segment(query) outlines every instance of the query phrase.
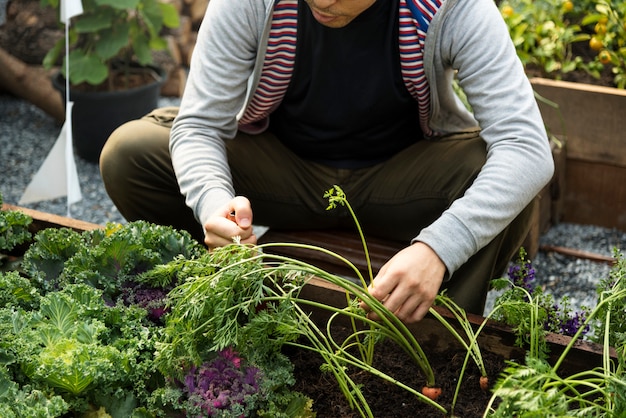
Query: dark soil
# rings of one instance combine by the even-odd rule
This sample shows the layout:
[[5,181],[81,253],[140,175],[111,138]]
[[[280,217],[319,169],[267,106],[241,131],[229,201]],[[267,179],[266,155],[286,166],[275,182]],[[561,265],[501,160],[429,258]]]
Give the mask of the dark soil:
[[160,79],[161,75],[153,69],[147,67],[143,68],[131,67],[130,71],[126,71],[123,69],[112,71],[108,80],[101,84],[96,86],[85,83],[71,87],[77,91],[88,92],[122,91],[150,84]]
[[608,67],[600,74],[600,78],[596,78],[584,71],[580,70],[570,72],[562,74],[561,73],[555,74],[546,74],[538,69],[528,65],[525,70],[527,75],[530,77],[539,77],[558,80],[588,84],[606,87],[616,87],[616,86],[613,80],[613,75]]
[[[482,417],[491,396],[490,390],[484,391],[480,388],[480,373],[474,363],[469,360],[454,411],[450,410],[460,371],[464,363],[465,352],[454,350],[434,353],[429,351],[427,347],[422,347],[430,360],[435,374],[437,385],[442,388],[442,394],[436,401],[449,411],[448,417],[452,416],[465,418]],[[295,376],[297,381],[295,389],[312,398],[314,402],[313,406],[318,418],[348,418],[359,417],[359,412],[350,408],[332,374],[320,371],[321,358],[307,350],[294,350],[288,353],[295,366]],[[362,390],[375,418],[438,417],[445,416],[433,407],[422,402],[413,395],[393,384],[359,370],[352,370],[351,377],[357,383],[362,385]],[[425,380],[420,370],[408,357],[404,351],[392,342],[385,341],[377,344],[374,366],[411,387],[420,389],[424,386]],[[505,365],[504,360],[501,356],[490,353],[483,353],[491,387],[497,379]]]

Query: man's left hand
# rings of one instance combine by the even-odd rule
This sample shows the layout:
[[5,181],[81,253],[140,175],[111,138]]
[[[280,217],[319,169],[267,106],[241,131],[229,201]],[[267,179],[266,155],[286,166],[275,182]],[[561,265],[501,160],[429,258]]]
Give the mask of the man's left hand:
[[[381,302],[401,320],[406,323],[417,322],[424,317],[433,303],[442,283],[446,270],[445,265],[434,251],[426,244],[417,242],[397,253],[382,267],[369,288],[370,294]],[[370,314],[371,319],[377,319],[374,314]],[[362,304],[363,309],[369,310],[366,305]]]

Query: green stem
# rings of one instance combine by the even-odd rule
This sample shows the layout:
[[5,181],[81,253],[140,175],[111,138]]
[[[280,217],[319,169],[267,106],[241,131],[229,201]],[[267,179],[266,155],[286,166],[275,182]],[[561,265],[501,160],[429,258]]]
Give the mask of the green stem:
[[[298,269],[311,274],[318,278],[329,282],[352,294],[359,300],[367,304],[371,311],[379,317],[381,321],[373,321],[360,316],[357,317],[372,326],[380,327],[382,324],[390,329],[397,337],[400,344],[414,359],[420,366],[426,375],[428,386],[435,386],[434,374],[425,354],[414,336],[403,322],[402,322],[379,301],[371,296],[367,290],[350,281],[329,273],[303,262],[291,259],[287,257],[271,255],[271,258],[278,259],[284,262],[289,261],[291,265],[285,264],[279,267],[273,266],[271,271],[279,271],[283,269],[291,271]],[[328,305],[319,303],[315,305],[320,308],[325,309]],[[309,303],[310,301],[302,299],[298,299],[303,303]],[[342,310],[343,314],[348,314],[347,312]]]

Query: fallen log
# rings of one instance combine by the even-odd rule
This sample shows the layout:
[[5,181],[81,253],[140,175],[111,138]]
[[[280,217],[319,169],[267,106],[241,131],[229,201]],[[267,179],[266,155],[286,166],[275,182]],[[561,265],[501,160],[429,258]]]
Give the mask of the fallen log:
[[45,70],[40,66],[32,66],[27,64],[13,56],[4,49],[0,48],[0,80],[0,88],[28,101],[59,121],[65,121],[65,110],[63,101],[59,92],[53,87],[49,71]]

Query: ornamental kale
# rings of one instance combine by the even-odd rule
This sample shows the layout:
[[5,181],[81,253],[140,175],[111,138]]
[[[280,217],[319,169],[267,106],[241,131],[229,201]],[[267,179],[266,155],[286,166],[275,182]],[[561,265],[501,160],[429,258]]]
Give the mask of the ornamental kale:
[[[74,284],[56,292],[50,292],[40,298],[39,308],[28,311],[7,307],[0,309],[0,354],[13,382],[26,382],[34,388],[43,391],[42,396],[54,399],[52,395],[61,396],[68,409],[77,412],[83,411],[91,404],[104,406],[107,411],[120,411],[115,416],[130,416],[141,400],[149,399],[151,382],[160,376],[153,366],[155,331],[145,326],[145,311],[138,308],[106,307],[100,291],[84,284]],[[49,414],[40,416],[52,417],[61,415]]]
[[48,394],[40,390],[26,386],[22,388],[16,383],[11,380],[8,372],[4,366],[0,371],[0,416],[4,418],[43,417],[53,417],[62,416],[69,411],[69,406],[61,396]]
[[29,279],[22,277],[17,271],[9,271],[5,273],[0,273],[0,289],[3,289],[0,293],[0,306],[5,308],[12,307],[17,307],[29,310],[34,309],[38,307],[40,295]]
[[124,354],[111,345],[102,344],[100,336],[107,327],[100,319],[94,318],[92,310],[105,308],[100,293],[86,285],[72,285],[60,292],[52,292],[42,298],[39,311],[35,313],[24,315],[24,327],[19,330],[20,335],[34,342],[33,351],[22,359],[22,368],[30,379],[46,383],[52,387],[74,395],[80,395],[97,383],[111,382],[120,383],[124,372],[122,364],[128,364],[128,359],[124,359]]
[[104,232],[99,230],[87,231],[80,233],[68,228],[49,228],[38,232],[34,238],[34,242],[24,254],[22,268],[32,281],[42,293],[58,290],[63,286],[61,276],[66,262],[80,250],[97,246],[98,242],[104,237]]
[[[217,271],[234,256],[223,252],[210,253],[187,233],[141,221],[123,225],[108,224],[105,228],[79,233],[68,228],[51,228],[40,231],[24,255],[20,270],[0,274],[0,366],[6,370],[6,380],[0,375],[0,417],[43,416],[47,418],[75,415],[99,414],[116,417],[160,417],[179,412],[206,416],[209,409],[213,417],[256,416],[265,418],[312,417],[310,398],[289,389],[294,384],[293,365],[286,356],[276,350],[280,343],[264,344],[273,340],[269,334],[258,340],[263,349],[256,351],[252,344],[245,343],[240,347],[255,353],[238,354],[231,350],[217,351],[207,346],[199,351],[204,355],[196,362],[182,356],[176,376],[157,369],[158,347],[163,348],[166,322],[171,310],[170,291],[198,274]],[[235,320],[244,324],[250,312],[256,309],[257,301],[253,299]],[[216,307],[229,311],[232,301],[223,299]],[[265,331],[279,327],[276,321],[264,320]],[[247,342],[252,334],[245,329],[235,333]],[[262,278],[252,290],[258,291],[265,288]],[[238,288],[225,291],[237,300]],[[192,330],[179,335],[185,339],[196,335]],[[15,409],[5,398],[21,401]],[[264,266],[258,259],[253,268]]]
[[[194,408],[194,414],[204,416],[227,417],[253,416],[270,418],[313,417],[310,399],[290,387],[294,384],[293,365],[281,351],[286,341],[295,341],[302,333],[303,321],[298,320],[293,301],[306,277],[297,273],[287,279],[285,271],[267,266],[263,259],[263,253],[252,247],[234,244],[206,252],[201,257],[191,260],[177,259],[146,274],[155,282],[174,277],[181,283],[167,295],[171,310],[165,318],[165,324],[155,359],[158,369],[167,377],[185,386],[183,396],[189,400],[184,405],[184,409]],[[273,287],[281,282],[280,291]],[[174,398],[163,391],[164,397]],[[224,411],[217,406],[229,408]]]
[[[0,210],[0,251],[10,251],[15,247],[28,241],[31,237],[28,227],[32,222],[32,218],[22,212],[9,210]],[[3,202],[1,193],[0,196],[0,209],[2,206]]]
[[110,224],[106,227],[104,239],[96,245],[89,248],[82,248],[64,264],[63,279],[69,282],[84,282],[102,290],[106,299],[115,303],[120,297],[123,288],[136,281],[137,277],[157,265],[166,263],[178,256],[191,258],[207,251],[185,231],[178,231],[170,227],[151,224],[143,221],[135,221],[123,226]]
[[258,368],[245,365],[242,358],[230,347],[217,353],[217,357],[211,361],[205,363],[199,367],[192,367],[184,378],[184,393],[189,399],[188,403],[193,405],[193,409],[187,408],[188,412],[199,413],[209,417],[217,416],[218,411],[228,412],[227,411],[239,409],[238,414],[244,409],[251,395],[258,393],[259,389],[259,381],[261,377],[261,372]]
[[162,324],[162,316],[168,311],[167,302],[167,296],[170,289],[148,287],[142,284],[140,284],[133,287],[128,286],[123,288],[121,298],[123,302],[126,306],[135,305],[140,307],[146,310],[150,320],[157,324]]
[[164,264],[178,257],[194,258],[205,252],[204,247],[192,238],[187,232],[175,230],[171,227],[156,225],[141,221],[135,221],[125,225],[108,224],[106,228],[79,233],[67,228],[56,229],[52,228],[41,231],[35,236],[35,242],[24,255],[24,269],[34,282],[45,292],[57,290],[68,284],[75,283],[86,283],[103,291],[105,299],[113,305],[124,298],[123,289],[133,288],[141,282],[148,288],[163,288],[167,285],[172,284],[166,291],[173,287],[174,283],[153,283],[139,278],[141,274],[160,264]]

